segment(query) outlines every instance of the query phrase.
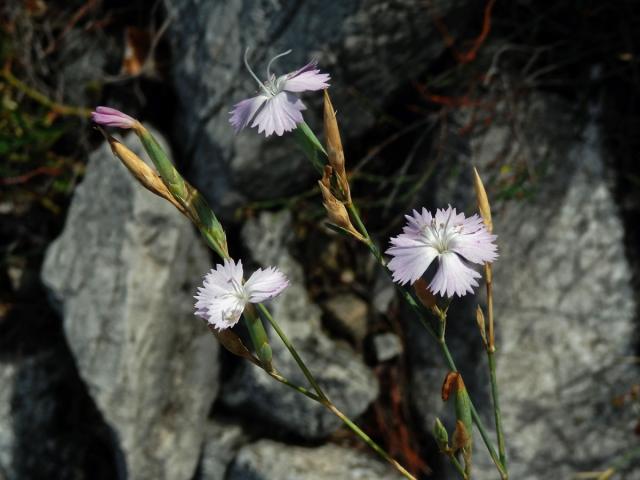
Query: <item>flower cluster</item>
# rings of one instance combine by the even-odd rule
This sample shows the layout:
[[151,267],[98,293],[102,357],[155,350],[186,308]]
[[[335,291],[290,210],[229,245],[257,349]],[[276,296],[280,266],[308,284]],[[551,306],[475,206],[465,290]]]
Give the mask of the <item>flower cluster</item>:
[[219,264],[205,275],[202,287],[198,288],[195,305],[196,315],[202,318],[219,330],[230,328],[236,324],[248,303],[259,303],[277,296],[288,286],[288,281],[285,275],[276,268],[259,269],[252,274],[247,281],[243,283],[243,268],[240,260],[236,264],[233,260],[225,259],[224,264]]
[[414,210],[412,215],[406,215],[407,223],[403,229],[403,233],[390,239],[391,247],[385,252],[392,257],[388,265],[395,281],[401,284],[413,283],[423,276],[434,260],[438,260],[438,267],[429,284],[429,288],[433,293],[449,297],[456,295],[461,296],[473,292],[473,288],[478,286],[477,280],[481,275],[470,267],[469,263],[481,264],[494,261],[498,256],[495,242],[496,236],[489,233],[484,225],[481,217],[477,215],[466,218],[463,213],[458,213],[450,206],[446,209],[437,209],[435,215],[423,208],[421,212]]
[[236,104],[231,112],[230,122],[238,132],[246,127],[251,123],[251,127],[258,127],[258,133],[264,132],[267,137],[275,133],[280,136],[287,132],[294,130],[303,121],[302,112],[306,107],[296,94],[306,91],[315,91],[328,88],[329,75],[318,71],[316,62],[311,62],[296,71],[277,77],[271,73],[270,67],[275,60],[291,52],[289,50],[271,59],[267,67],[267,80],[262,82],[248,65],[247,52],[245,52],[245,64],[247,69],[259,85],[260,89],[259,95],[242,101]]

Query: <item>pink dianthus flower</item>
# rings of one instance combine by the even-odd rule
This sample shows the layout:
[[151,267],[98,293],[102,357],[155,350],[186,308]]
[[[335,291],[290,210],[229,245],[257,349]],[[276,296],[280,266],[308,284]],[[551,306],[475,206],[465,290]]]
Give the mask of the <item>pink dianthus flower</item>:
[[287,287],[289,283],[285,275],[276,268],[258,269],[243,284],[243,268],[240,260],[236,264],[233,260],[225,259],[223,266],[219,264],[205,275],[203,286],[198,288],[195,306],[195,314],[205,320],[219,330],[230,328],[236,324],[248,303],[259,303],[277,296]]
[[311,62],[297,70],[278,77],[271,73],[270,67],[274,61],[284,55],[289,54],[290,50],[278,55],[271,59],[267,67],[267,80],[263,83],[252,70],[248,64],[246,50],[244,60],[247,69],[260,87],[259,95],[242,101],[236,104],[230,114],[230,122],[238,132],[251,124],[251,127],[258,127],[258,133],[264,132],[267,137],[274,133],[280,137],[285,132],[294,130],[304,120],[301,112],[307,108],[296,94],[306,91],[315,91],[328,88],[329,75],[318,71],[316,62]]
[[419,212],[415,209],[411,215],[405,216],[408,222],[403,229],[403,233],[390,239],[391,247],[385,252],[392,257],[388,265],[394,280],[400,284],[413,283],[423,276],[431,264],[437,259],[438,266],[428,288],[435,294],[450,297],[456,295],[461,296],[473,292],[473,288],[478,286],[477,279],[482,276],[468,264],[481,264],[494,261],[498,256],[495,242],[496,236],[488,232],[481,217],[476,214],[468,218],[462,213],[458,213],[450,206],[446,209],[437,209],[434,216],[424,208]]

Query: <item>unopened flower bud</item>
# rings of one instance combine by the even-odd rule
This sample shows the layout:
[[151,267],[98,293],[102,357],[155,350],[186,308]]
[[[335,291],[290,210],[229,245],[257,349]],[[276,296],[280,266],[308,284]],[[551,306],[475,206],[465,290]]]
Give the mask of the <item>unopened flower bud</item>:
[[327,89],[324,92],[324,126],[327,149],[328,160],[336,175],[338,185],[346,203],[351,203],[351,197],[349,184],[345,168],[345,159],[344,152],[341,140],[335,111],[332,104]]
[[482,181],[476,168],[474,166],[474,186],[476,193],[476,197],[479,211],[482,218],[489,233],[493,232],[493,226],[490,206],[484,185]]
[[95,111],[91,113],[91,117],[94,122],[99,125],[111,127],[116,127],[126,129],[134,128],[138,122],[137,120],[124,113],[112,108],[103,106],[98,106]]
[[435,423],[433,429],[433,434],[437,444],[440,450],[444,452],[449,448],[448,441],[449,441],[448,434],[446,429],[442,423],[439,418],[436,417]]
[[153,193],[167,200],[179,210],[183,214],[188,217],[185,210],[174,198],[170,193],[158,174],[133,152],[123,144],[114,138],[102,132],[108,142],[114,154],[141,184],[147,189]]

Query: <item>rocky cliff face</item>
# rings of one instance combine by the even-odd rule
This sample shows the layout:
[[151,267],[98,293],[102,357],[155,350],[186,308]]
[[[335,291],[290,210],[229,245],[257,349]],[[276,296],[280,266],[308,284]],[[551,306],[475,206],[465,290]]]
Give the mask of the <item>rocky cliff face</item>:
[[[209,267],[208,255],[189,222],[169,205],[140,187],[126,169],[113,156],[108,145],[104,145],[91,156],[84,181],[75,194],[63,234],[50,246],[43,268],[43,279],[61,308],[67,340],[76,360],[80,374],[106,421],[113,428],[118,448],[123,451],[124,463],[121,467],[127,478],[192,478],[199,457],[205,419],[219,386],[217,354],[218,345],[192,314],[192,296],[199,278]],[[141,154],[139,143],[129,136],[133,148]]]
[[[509,166],[525,148],[533,148],[531,168],[543,173],[534,181],[527,199],[494,201],[494,222],[500,253],[494,269],[495,315],[498,334],[498,377],[501,387],[501,406],[509,448],[511,476],[524,479],[567,478],[578,471],[604,470],[613,457],[633,447],[633,412],[616,407],[614,399],[630,387],[640,372],[627,361],[634,356],[633,332],[637,329],[636,317],[637,307],[632,290],[632,276],[623,241],[623,223],[611,193],[611,176],[595,106],[586,122],[571,121],[570,107],[554,95],[533,95],[505,121],[499,120],[469,142],[470,156],[457,157],[456,164],[465,167],[461,176],[444,168],[436,195],[440,205],[453,201],[473,205],[474,199],[469,169],[473,163],[486,173],[497,158]],[[416,411],[421,411],[425,429],[433,424],[434,412],[443,407],[432,387],[442,376],[441,363],[425,352],[422,339],[413,345],[414,359],[425,367],[414,369]],[[466,359],[459,367],[469,375],[486,376],[486,366],[474,320],[474,301],[452,312],[451,322],[464,343],[455,342],[457,353]],[[477,453],[478,478],[496,478],[488,456]],[[486,390],[478,390],[487,423],[493,424]],[[514,123],[529,135],[525,137],[511,137]],[[424,398],[432,397],[430,408],[424,409]]]
[[[172,72],[179,104],[176,122],[177,142],[190,166],[189,173],[196,185],[206,193],[225,215],[248,199],[280,197],[309,187],[315,173],[290,141],[266,140],[253,132],[234,136],[228,122],[228,113],[234,103],[253,95],[258,87],[243,65],[243,55],[246,48],[252,48],[251,62],[254,69],[261,77],[269,58],[289,49],[293,52],[275,65],[280,74],[295,70],[316,57],[324,70],[331,72],[332,83],[342,87],[334,90],[335,102],[345,114],[340,118],[348,140],[357,138],[378,122],[388,100],[426,69],[444,50],[438,31],[428,23],[424,3],[419,1],[348,0],[329,4],[324,1],[259,1],[203,2],[183,0],[165,2],[172,20],[170,37],[175,57]],[[463,24],[476,13],[474,2],[432,2],[439,15],[456,17]],[[309,104],[306,121],[317,127],[321,96],[316,96]]]
[[[41,275],[63,324],[63,333],[35,355],[14,351],[0,355],[0,479],[48,478],[195,479],[395,479],[398,475],[362,448],[353,448],[352,437],[325,409],[268,378],[263,372],[223,351],[192,311],[193,295],[202,275],[215,262],[186,218],[136,184],[103,144],[91,154],[84,179],[74,195],[63,232],[47,252]],[[428,438],[436,414],[452,428],[454,412],[440,400],[440,386],[446,370],[431,339],[401,307],[385,275],[378,275],[364,248],[345,242],[343,255],[317,247],[301,250],[298,228],[325,237],[316,211],[253,211],[239,226],[235,212],[248,201],[280,198],[312,188],[316,176],[289,138],[267,140],[252,131],[234,135],[227,119],[232,105],[257,90],[242,61],[245,47],[251,47],[250,61],[259,76],[271,56],[291,48],[293,52],[275,65],[279,72],[288,72],[315,56],[332,78],[332,96],[338,109],[345,147],[368,151],[384,125],[405,126],[387,113],[390,107],[409,111],[419,99],[412,82],[439,74],[437,65],[450,55],[436,20],[444,20],[452,37],[472,19],[476,36],[484,2],[429,1],[400,0],[290,1],[286,0],[164,1],[169,21],[166,36],[172,56],[165,85],[176,96],[177,111],[163,111],[163,124],[174,147],[176,163],[207,196],[229,229],[232,253],[249,268],[275,264],[288,275],[292,285],[269,307],[338,406],[402,453],[397,438],[379,426],[380,417],[391,416],[392,427],[408,427],[421,438],[420,453],[436,471],[432,478],[455,478]],[[610,149],[603,140],[599,107],[593,105],[585,120],[565,98],[535,86],[489,103],[492,115],[478,120],[469,106],[441,110],[419,139],[424,149],[405,144],[379,177],[397,176],[405,150],[421,161],[419,176],[435,165],[434,175],[410,207],[455,205],[469,213],[474,210],[470,165],[478,165],[490,190],[500,254],[495,266],[495,312],[498,337],[498,369],[511,479],[569,478],[580,471],[605,470],[635,445],[633,409],[619,407],[614,399],[636,383],[639,375],[633,339],[639,325],[632,270],[624,248],[625,226],[611,191]],[[492,424],[484,354],[472,315],[476,305],[484,301],[482,292],[452,305],[448,330],[452,349],[486,424]],[[114,43],[108,35],[88,44],[86,56],[67,49],[68,66],[60,69],[74,87],[112,62],[99,46]],[[514,85],[500,60],[506,40],[494,31],[483,46],[483,65],[508,88]],[[270,332],[277,369],[302,385],[304,379],[276,336]],[[476,437],[473,478],[496,479],[491,463]],[[319,132],[320,95],[305,97],[307,121]],[[409,388],[391,389],[384,368],[407,373]],[[378,197],[365,212],[375,222],[392,224]],[[320,295],[312,280],[318,269],[335,270],[326,282]],[[473,83],[482,96],[494,87],[486,77]],[[631,480],[639,477],[638,467],[630,464],[620,474]],[[398,409],[381,412],[382,400],[391,398]],[[439,143],[439,130],[451,133],[443,149]],[[379,193],[363,189],[357,193],[369,199]],[[141,152],[136,139],[126,138],[135,151]],[[465,64],[455,67],[466,76]]]

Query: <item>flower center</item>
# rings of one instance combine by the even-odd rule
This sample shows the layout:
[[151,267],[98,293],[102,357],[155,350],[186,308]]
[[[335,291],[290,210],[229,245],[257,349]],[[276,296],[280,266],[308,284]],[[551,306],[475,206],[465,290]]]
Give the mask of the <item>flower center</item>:
[[230,281],[233,287],[233,292],[230,292],[231,295],[244,302],[245,304],[248,303],[249,297],[248,291],[246,289],[241,283],[232,278],[231,277]]
[[245,66],[251,75],[261,88],[264,94],[272,98],[281,92],[284,86],[286,80],[286,76],[277,77],[271,73],[271,66],[275,60],[292,52],[288,50],[273,57],[269,62],[267,66],[267,80],[263,83],[250,67],[248,61],[248,56],[249,48],[246,48],[244,56],[244,62]]
[[440,255],[449,251],[455,238],[461,234],[462,230],[462,225],[455,226],[450,224],[450,216],[446,222],[437,222],[435,218],[431,220],[431,223],[423,228],[422,234],[426,243],[437,250]]
[[271,78],[264,83],[263,90],[265,94],[271,97],[275,96],[282,91],[284,85],[285,77],[275,77],[275,75],[272,75]]

